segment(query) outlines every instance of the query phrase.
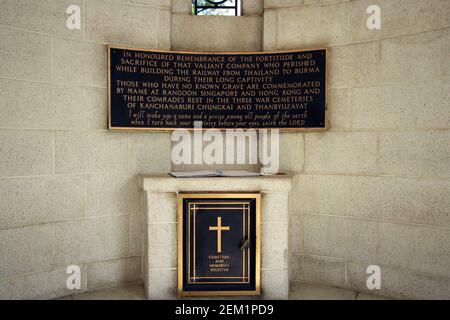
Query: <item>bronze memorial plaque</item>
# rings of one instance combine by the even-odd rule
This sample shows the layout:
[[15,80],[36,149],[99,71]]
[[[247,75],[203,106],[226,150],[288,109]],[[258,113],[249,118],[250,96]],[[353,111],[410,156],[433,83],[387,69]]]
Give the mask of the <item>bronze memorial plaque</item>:
[[304,51],[290,51],[266,53],[205,53],[145,50],[108,46],[108,67],[109,129],[124,130],[162,130],[193,129],[196,122],[201,122],[203,129],[280,129],[286,131],[327,130],[326,108],[327,50],[323,49]]
[[179,194],[178,199],[178,291],[181,296],[216,296],[239,295],[260,295],[260,193],[240,194],[193,194]]

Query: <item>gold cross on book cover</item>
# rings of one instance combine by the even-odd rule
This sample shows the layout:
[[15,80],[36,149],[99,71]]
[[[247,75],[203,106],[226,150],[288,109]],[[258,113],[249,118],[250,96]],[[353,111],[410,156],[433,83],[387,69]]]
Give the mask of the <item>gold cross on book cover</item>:
[[260,193],[206,194],[193,193],[189,194],[181,193],[178,197],[178,206],[179,228],[178,247],[179,263],[178,267],[179,281],[178,289],[181,296],[198,296],[255,295],[260,295],[260,197]]

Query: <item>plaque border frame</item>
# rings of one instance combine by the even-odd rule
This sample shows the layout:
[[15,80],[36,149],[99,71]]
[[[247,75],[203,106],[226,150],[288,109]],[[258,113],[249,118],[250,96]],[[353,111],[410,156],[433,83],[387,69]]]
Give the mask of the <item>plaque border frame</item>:
[[[195,207],[196,204],[205,204],[209,205],[214,204],[241,204],[244,206],[248,206],[251,202],[235,202],[237,203],[227,201],[223,202],[214,201],[212,202],[190,202],[189,205],[194,205],[194,213],[193,222],[194,226],[192,232],[195,234],[196,229],[195,224],[195,214],[200,210],[212,210],[211,208],[207,208]],[[230,279],[236,279],[240,278],[243,279],[248,278],[248,282],[221,282],[223,283],[215,282],[210,282],[206,283],[202,282],[195,283],[191,282],[192,278],[190,272],[190,262],[188,262],[188,276],[187,283],[190,284],[250,284],[251,280],[250,274],[245,278],[245,270],[244,268],[242,277],[223,277]],[[250,229],[250,212],[248,211],[247,214],[247,225]],[[194,254],[193,258],[194,270],[195,268],[195,261],[196,251],[194,245],[193,255]],[[241,209],[237,207],[235,208],[219,208],[225,210],[234,210]],[[212,279],[216,278],[217,279],[221,277],[194,277],[195,278],[208,278]],[[190,216],[191,212],[189,211],[188,214],[188,227],[190,224]],[[248,254],[248,266],[250,266],[250,254]],[[190,238],[188,238],[188,243],[187,245],[190,249]],[[243,262],[245,258],[245,254],[243,252]],[[245,213],[243,212],[243,218],[245,218]],[[249,242],[251,238],[249,234]],[[249,210],[249,207],[244,209]],[[243,227],[246,225],[243,223]],[[189,210],[191,210],[190,206]]]
[[292,128],[288,127],[270,128],[202,128],[201,131],[210,130],[210,129],[222,131],[239,129],[246,130],[250,129],[259,130],[278,130],[281,132],[324,132],[329,130],[330,124],[328,113],[328,92],[329,88],[328,84],[329,78],[329,66],[328,62],[329,52],[330,51],[328,47],[311,48],[298,50],[297,49],[274,51],[229,52],[215,51],[207,51],[203,52],[184,50],[169,50],[149,49],[138,47],[134,47],[109,44],[106,45],[107,53],[107,91],[107,129],[113,131],[158,132],[170,132],[182,130],[192,131],[200,129],[190,128],[145,128],[123,127],[113,127],[111,123],[111,62],[110,55],[111,49],[122,49],[149,52],[161,53],[184,54],[191,54],[212,55],[217,54],[226,55],[243,54],[241,55],[264,54],[276,54],[313,51],[320,50],[326,50],[325,64],[326,68],[325,77],[325,107],[324,128]]
[[[261,277],[261,192],[253,192],[219,193],[197,192],[179,192],[177,196],[177,205],[178,241],[177,245],[178,249],[178,295],[181,297],[209,297],[232,296],[257,296],[261,295],[261,287],[260,283]],[[247,291],[183,291],[183,284],[184,277],[183,270],[183,200],[192,198],[207,199],[255,199],[255,235],[255,290]]]

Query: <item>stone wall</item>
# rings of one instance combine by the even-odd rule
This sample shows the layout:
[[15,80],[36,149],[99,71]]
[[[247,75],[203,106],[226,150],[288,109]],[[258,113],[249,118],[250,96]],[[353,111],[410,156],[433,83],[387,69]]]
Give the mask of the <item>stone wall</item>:
[[[243,17],[191,17],[189,0],[1,0],[0,6],[0,154],[0,298],[52,298],[74,293],[65,289],[66,267],[70,264],[80,265],[83,275],[82,290],[93,290],[141,280],[140,215],[142,211],[135,174],[170,170],[170,134],[164,133],[110,132],[106,130],[106,43],[150,48],[209,51],[269,51],[330,46],[329,99],[330,131],[325,133],[285,133],[281,135],[281,169],[297,172],[292,196],[290,232],[291,280],[318,283],[367,291],[365,284],[367,265],[378,264],[382,269],[382,290],[376,293],[394,297],[423,298],[450,298],[450,229],[449,72],[450,1],[444,0],[354,0],[265,0],[243,0]],[[82,30],[73,32],[65,27],[65,9],[72,4],[80,5],[83,17]],[[370,31],[365,26],[367,6],[375,3],[382,8],[382,30]]]
[[[171,0],[1,0],[0,5],[0,151],[0,298],[53,298],[75,293],[65,289],[67,266],[73,264],[80,266],[82,271],[82,291],[91,290],[141,280],[140,241],[138,216],[142,210],[136,178],[137,173],[170,170],[170,134],[121,132],[107,132],[106,81],[106,43],[140,47],[170,49]],[[80,6],[83,19],[81,31],[66,29],[66,7],[74,4]]]
[[[264,11],[264,51],[328,46],[330,48],[329,71],[329,106],[330,130],[326,133],[290,134],[290,139],[297,142],[298,149],[284,147],[282,156],[287,168],[297,171],[291,205],[291,280],[318,283],[366,291],[366,267],[373,264],[379,265],[382,271],[381,290],[369,293],[402,298],[450,298],[450,147],[450,111],[449,107],[450,71],[450,2],[446,0],[362,0],[348,1],[280,0],[274,1],[266,0]],[[381,6],[382,30],[369,31],[366,26],[366,9],[371,3]]]

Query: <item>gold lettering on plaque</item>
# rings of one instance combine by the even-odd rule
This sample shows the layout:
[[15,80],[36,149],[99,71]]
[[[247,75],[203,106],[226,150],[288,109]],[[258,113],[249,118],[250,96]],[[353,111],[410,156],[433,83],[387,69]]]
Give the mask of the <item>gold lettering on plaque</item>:
[[209,231],[217,231],[217,252],[220,253],[222,252],[222,231],[229,231],[231,227],[227,226],[222,226],[222,217],[217,217],[217,226],[211,226],[209,227]]

